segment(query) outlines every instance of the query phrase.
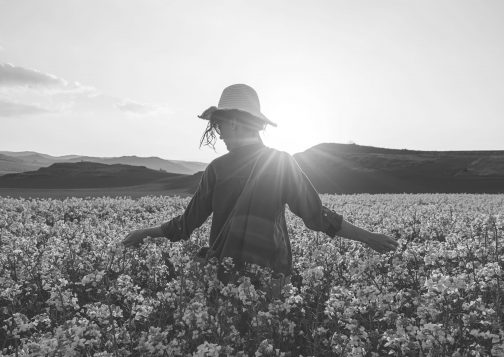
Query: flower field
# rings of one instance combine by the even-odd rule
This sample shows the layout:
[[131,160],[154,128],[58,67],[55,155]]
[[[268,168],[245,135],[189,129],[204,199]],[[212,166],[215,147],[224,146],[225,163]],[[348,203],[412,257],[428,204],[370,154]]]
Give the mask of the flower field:
[[[6,356],[483,356],[504,356],[504,195],[426,195],[379,195],[321,196],[325,205],[356,225],[397,238],[401,245],[396,252],[380,255],[361,244],[307,230],[300,219],[289,213],[287,219],[292,245],[295,272],[281,299],[273,299],[266,293],[270,274],[264,269],[240,278],[236,284],[223,285],[216,277],[218,262],[203,264],[193,259],[200,246],[206,245],[210,226],[208,221],[186,242],[172,243],[164,239],[150,239],[137,249],[125,249],[118,243],[133,229],[157,225],[183,212],[188,200],[174,197],[68,199],[64,200],[0,198],[0,354]],[[222,263],[225,268],[233,263],[228,261]]]

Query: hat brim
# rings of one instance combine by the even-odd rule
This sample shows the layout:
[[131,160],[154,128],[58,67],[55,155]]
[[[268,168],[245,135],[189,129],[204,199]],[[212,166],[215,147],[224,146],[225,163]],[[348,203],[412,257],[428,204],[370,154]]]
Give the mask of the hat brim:
[[217,111],[228,111],[233,110],[245,113],[253,116],[254,117],[263,121],[267,124],[277,127],[277,124],[268,119],[268,118],[261,113],[252,113],[241,109],[231,108],[220,108],[213,106],[212,106],[207,109],[200,115],[198,117],[205,120],[210,120],[212,115]]

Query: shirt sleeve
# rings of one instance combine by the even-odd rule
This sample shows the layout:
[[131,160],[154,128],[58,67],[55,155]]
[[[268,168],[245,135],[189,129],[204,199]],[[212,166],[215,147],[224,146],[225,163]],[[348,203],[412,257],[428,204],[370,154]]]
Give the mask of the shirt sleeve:
[[163,236],[174,242],[182,240],[188,240],[192,234],[193,230],[199,227],[203,224],[213,211],[212,206],[213,191],[215,183],[215,175],[212,164],[209,164],[203,174],[198,187],[194,195],[182,215],[180,215],[161,225]]
[[301,169],[293,157],[289,155],[284,161],[286,166],[284,167],[286,175],[284,181],[285,185],[284,190],[285,199],[291,211],[302,219],[305,225],[310,229],[323,232],[332,237],[334,237],[341,228],[343,217],[330,209],[322,205],[319,195],[308,178]]

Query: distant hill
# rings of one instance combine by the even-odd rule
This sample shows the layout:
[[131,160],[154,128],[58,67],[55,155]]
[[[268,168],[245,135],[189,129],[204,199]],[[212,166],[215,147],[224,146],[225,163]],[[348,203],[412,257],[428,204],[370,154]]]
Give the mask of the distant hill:
[[167,160],[156,157],[147,157],[127,156],[106,158],[76,155],[68,155],[56,157],[31,151],[16,152],[8,151],[0,151],[0,175],[11,173],[17,173],[35,170],[42,167],[47,167],[55,163],[66,162],[79,162],[84,161],[108,164],[120,164],[142,166],[155,170],[163,170],[170,173],[187,174],[192,174],[204,170],[207,164],[199,162],[174,160]]
[[[61,157],[55,157],[50,155],[39,153],[32,151],[12,152],[14,151],[0,151],[0,153],[14,157],[15,157],[32,160],[44,159],[48,159],[52,160],[54,159],[58,159]],[[78,156],[76,155],[66,155],[69,156]]]
[[189,175],[168,173],[157,170],[149,169],[145,167],[119,164],[114,164],[110,165],[91,162],[78,162],[76,163],[58,163],[33,171],[0,176],[0,187],[7,188],[65,189],[74,188],[106,188],[132,186],[147,185],[154,185],[159,188],[168,190],[173,189],[190,192],[193,192],[195,187],[199,181],[199,175]]
[[41,166],[34,164],[25,161],[21,158],[10,156],[4,154],[0,154],[0,175],[8,173],[28,171],[35,170]]
[[[504,193],[504,151],[423,151],[390,149],[350,144],[324,143],[293,155],[319,193],[338,193],[342,194],[365,193]],[[170,161],[157,158],[140,158],[133,156],[125,156],[118,158],[96,158],[103,162],[80,162],[84,157],[68,156],[56,158],[32,152],[23,152],[12,156],[0,153],[0,166],[7,168],[22,168],[27,171],[0,176],[0,195],[18,195],[38,197],[52,197],[98,195],[131,195],[137,197],[145,195],[190,194],[196,189],[206,164],[180,161]],[[201,168],[198,172],[187,174],[161,171],[165,166],[187,171]],[[62,160],[47,167],[35,167],[42,162],[55,159]],[[140,165],[145,162],[152,166]]]
[[300,166],[320,193],[504,193],[504,151],[421,151],[388,149],[350,144],[342,144],[327,143],[320,144],[294,156]]
[[199,171],[203,171],[207,165],[206,163],[162,159],[158,157],[148,157],[126,156],[111,158],[101,158],[80,156],[66,161],[71,162],[88,161],[109,164],[121,164],[139,166],[143,166],[155,170],[163,170],[170,173],[189,174],[193,174]]

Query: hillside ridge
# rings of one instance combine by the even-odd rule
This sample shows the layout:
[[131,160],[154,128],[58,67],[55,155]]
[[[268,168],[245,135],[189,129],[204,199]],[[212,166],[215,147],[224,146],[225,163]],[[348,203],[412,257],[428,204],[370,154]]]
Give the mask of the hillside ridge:
[[[343,194],[364,193],[504,193],[504,150],[464,151],[427,151],[383,148],[353,144],[321,143],[293,156],[319,193],[339,193]],[[39,167],[22,161],[20,156],[11,158],[0,153],[0,166],[17,165],[23,163],[26,172],[0,176],[0,187],[18,189],[76,189],[133,187],[140,192],[192,192],[196,189],[204,167],[190,174],[169,172],[161,168],[156,169],[142,164],[147,162],[151,164],[160,158],[139,158],[135,156],[123,156],[123,163],[115,163],[112,157],[99,162],[82,161],[82,157],[54,163],[47,167]],[[184,163],[180,160],[177,167],[184,167]],[[34,155],[25,152],[25,156]]]
[[432,151],[404,150],[380,148],[350,144],[343,144],[323,143],[296,154],[294,156],[300,166],[320,193],[483,193],[499,193],[504,192],[504,150],[474,151]]
[[66,162],[70,163],[84,161],[97,162],[107,164],[124,164],[138,166],[143,166],[155,170],[163,170],[167,172],[182,174],[193,174],[205,169],[207,163],[194,161],[176,160],[167,160],[156,156],[146,157],[142,157],[133,155],[114,157],[99,157],[79,155],[75,155],[53,156],[32,151],[12,152],[14,151],[0,151],[0,175],[11,173],[17,173],[36,170],[41,167],[47,167],[54,163],[61,162]]
[[[176,177],[179,181],[194,175],[189,175],[172,173],[168,173],[158,170],[153,170],[143,166],[137,166],[121,164],[107,164],[82,161],[84,162],[69,163],[65,162],[55,163],[47,167],[42,167],[34,171],[30,171],[21,173],[7,174],[0,177],[0,187],[13,188],[43,188],[47,189],[64,188],[77,188],[120,187],[147,184],[160,180],[172,180]],[[194,183],[189,180],[192,184],[185,188],[190,189]]]

